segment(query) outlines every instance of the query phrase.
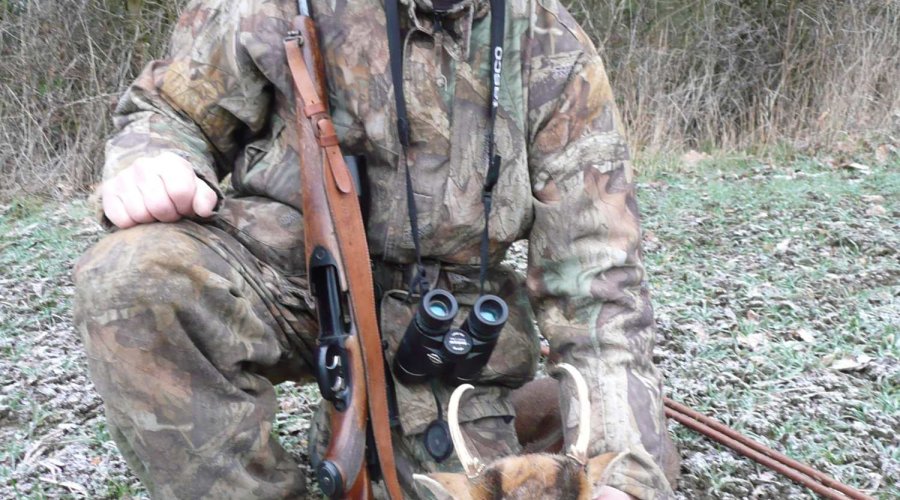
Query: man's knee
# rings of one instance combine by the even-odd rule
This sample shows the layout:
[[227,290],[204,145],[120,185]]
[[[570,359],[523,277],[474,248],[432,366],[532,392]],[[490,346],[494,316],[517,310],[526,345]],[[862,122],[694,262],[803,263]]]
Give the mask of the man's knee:
[[184,300],[179,295],[186,291],[174,289],[183,282],[184,274],[191,272],[190,267],[195,267],[203,253],[201,243],[187,233],[181,224],[152,223],[109,234],[87,251],[81,258],[75,268],[76,301],[93,303],[97,305],[120,304],[124,301],[145,300],[156,303],[166,300]]
[[240,376],[248,364],[262,371],[275,367],[290,346],[284,332],[271,313],[272,301],[262,275],[256,273],[253,259],[225,234],[207,226],[185,221],[173,224],[157,223],[139,226],[109,235],[87,251],[75,268],[75,325],[82,337],[95,380],[137,370],[149,373],[176,368],[180,372],[193,372],[211,365],[229,380]]
[[89,358],[110,360],[116,356],[117,346],[150,350],[164,340],[160,336],[174,334],[167,324],[173,322],[181,305],[191,302],[205,285],[202,265],[198,266],[202,245],[176,224],[153,223],[115,232],[106,236],[86,252],[77,264],[74,271],[75,291],[74,317],[76,326],[82,336]]

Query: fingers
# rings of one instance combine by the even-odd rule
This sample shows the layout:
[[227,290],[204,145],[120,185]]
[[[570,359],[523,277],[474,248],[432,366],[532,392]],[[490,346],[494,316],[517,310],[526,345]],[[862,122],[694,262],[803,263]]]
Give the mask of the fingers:
[[608,486],[602,486],[594,497],[594,500],[635,500],[634,497],[622,491],[612,487]]
[[136,185],[142,196],[143,206],[155,220],[165,222],[173,222],[179,220],[181,217],[174,203],[171,199],[162,178],[155,172],[151,169],[137,167],[134,169],[136,180]]
[[159,175],[162,179],[170,199],[174,203],[179,214],[183,216],[194,216],[207,217],[211,216],[218,202],[218,197],[215,191],[204,181],[198,178],[189,162],[173,153],[165,153],[160,155],[155,163],[159,169]]
[[104,214],[115,226],[124,229],[138,225],[128,214],[122,201],[113,191],[111,181],[104,184],[101,195]]
[[172,222],[179,220],[183,217],[198,215],[202,217],[208,217],[212,215],[218,200],[216,193],[207,183],[197,177],[190,163],[181,157],[171,153],[163,153],[157,156],[137,159],[133,164],[105,183],[102,190],[103,210],[109,220],[118,227],[125,228],[139,224],[157,221]]
[[152,164],[157,174],[164,184],[168,197],[173,203],[178,214],[187,217],[195,215],[193,204],[197,184],[204,183],[198,180],[190,164],[182,158],[170,153],[164,153]]
[[208,217],[212,215],[218,200],[217,194],[213,190],[206,182],[198,179],[196,183],[196,191],[193,200],[193,209],[196,214],[201,217]]
[[135,223],[140,224],[152,222],[156,220],[146,207],[144,200],[143,195],[138,187],[134,169],[127,169],[113,180],[113,187],[114,193],[121,201],[128,215]]

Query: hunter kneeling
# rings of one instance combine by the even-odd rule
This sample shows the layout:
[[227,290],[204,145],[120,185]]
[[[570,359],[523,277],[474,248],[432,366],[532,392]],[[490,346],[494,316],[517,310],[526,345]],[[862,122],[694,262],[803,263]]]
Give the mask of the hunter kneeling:
[[[677,460],[664,422],[660,374],[653,365],[654,325],[640,252],[640,230],[629,153],[603,64],[587,35],[556,0],[361,0],[350,2],[275,0],[193,0],[183,12],[166,58],[150,64],[121,98],[115,117],[116,131],[107,144],[102,191],[103,221],[115,230],[86,253],[76,268],[76,323],[85,341],[91,375],[105,403],[110,431],[126,460],[155,498],[296,498],[308,495],[302,469],[272,435],[278,382],[316,380],[323,398],[309,434],[310,452],[320,488],[333,498],[420,497],[440,492],[440,478],[469,466],[465,450],[502,469],[524,451],[517,435],[511,392],[536,377],[540,333],[549,340],[553,360],[583,375],[583,388],[561,383],[562,433],[571,448],[579,498],[668,498],[673,491],[666,473]],[[513,242],[528,240],[527,278],[501,263]],[[466,403],[448,410],[455,387],[472,384]]]

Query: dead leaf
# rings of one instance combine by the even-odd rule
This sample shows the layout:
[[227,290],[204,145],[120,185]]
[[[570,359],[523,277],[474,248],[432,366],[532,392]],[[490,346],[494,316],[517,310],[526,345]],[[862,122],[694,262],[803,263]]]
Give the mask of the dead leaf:
[[698,323],[693,323],[686,326],[686,330],[692,331],[695,335],[697,340],[701,342],[701,343],[706,341],[710,338],[705,328],[702,324]]
[[815,337],[815,333],[807,329],[801,328],[795,331],[795,335],[801,339],[802,341],[810,343],[815,342],[816,338]]
[[753,352],[766,342],[766,338],[765,334],[759,333],[755,333],[744,336],[739,337],[738,340],[739,343],[747,347]]
[[756,322],[759,320],[759,314],[752,310],[748,310],[745,315],[747,320],[751,321]]
[[86,498],[90,496],[86,488],[79,484],[72,481],[57,481],[51,478],[47,477],[40,477],[39,479],[43,482],[60,486],[67,488],[70,491],[81,495]]
[[781,254],[785,254],[788,250],[790,246],[791,238],[785,238],[775,246],[775,255]]
[[851,371],[859,369],[861,366],[855,359],[851,358],[843,358],[836,361],[830,366],[833,370],[840,371]]
[[862,198],[861,199],[866,202],[877,204],[883,203],[885,200],[884,196],[880,195],[864,195],[860,197]]
[[857,371],[863,369],[872,359],[870,356],[863,354],[862,355],[856,356],[844,357],[833,362],[830,366],[831,369],[837,371]]
[[734,312],[730,307],[725,307],[723,311],[726,317],[727,317],[734,322],[738,321],[737,320],[736,314]]
[[774,473],[768,471],[764,471],[758,475],[757,478],[759,481],[771,483],[776,481],[777,477]]
[[875,149],[875,157],[877,161],[881,164],[885,164],[890,159],[890,155],[893,149],[890,145],[886,144],[882,144]]
[[871,206],[866,212],[866,215],[871,216],[881,216],[886,215],[887,211],[884,206],[876,204]]
[[847,162],[840,165],[842,169],[843,168],[857,171],[863,174],[867,174],[871,173],[871,169],[869,166],[856,162]]
[[742,337],[738,337],[738,343],[748,348],[752,351],[756,350],[762,345],[766,343],[766,338],[765,334],[759,333],[752,333],[749,335],[745,335]]

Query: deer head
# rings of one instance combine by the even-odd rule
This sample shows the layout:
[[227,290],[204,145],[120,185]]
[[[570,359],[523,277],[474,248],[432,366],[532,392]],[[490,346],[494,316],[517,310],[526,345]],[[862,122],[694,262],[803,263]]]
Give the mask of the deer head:
[[590,434],[590,406],[587,385],[580,373],[571,365],[559,363],[557,369],[568,374],[575,382],[579,403],[579,430],[576,438],[564,455],[539,453],[507,457],[498,460],[486,466],[468,451],[459,426],[458,409],[462,394],[474,387],[468,384],[459,386],[451,396],[448,413],[448,418],[452,442],[465,473],[435,473],[424,475],[414,475],[415,481],[441,499],[476,500],[501,498],[508,499],[551,499],[568,498],[582,500],[590,499],[595,484],[599,484],[603,472],[617,454],[609,453],[588,459],[587,450]]

